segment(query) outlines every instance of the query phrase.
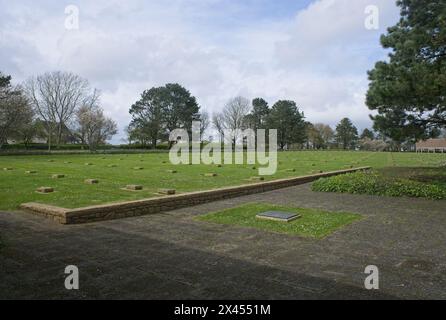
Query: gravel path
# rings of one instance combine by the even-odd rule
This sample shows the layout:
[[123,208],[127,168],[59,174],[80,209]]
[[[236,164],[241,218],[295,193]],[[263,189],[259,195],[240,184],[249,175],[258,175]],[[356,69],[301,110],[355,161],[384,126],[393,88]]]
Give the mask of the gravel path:
[[[202,205],[161,214],[82,225],[64,226],[43,218],[19,212],[11,213],[0,213],[0,298],[79,299],[83,298],[140,299],[362,299],[370,298],[397,299],[446,299],[446,201],[439,201],[311,192],[309,184],[280,190]],[[364,219],[338,231],[323,240],[314,240],[238,227],[213,224],[195,221],[193,216],[239,205],[248,202],[258,202],[361,213]],[[80,290],[70,292],[64,288],[64,270],[67,265],[77,265],[80,272]],[[380,271],[380,290],[370,291],[364,289],[364,270],[367,265],[377,265]]]

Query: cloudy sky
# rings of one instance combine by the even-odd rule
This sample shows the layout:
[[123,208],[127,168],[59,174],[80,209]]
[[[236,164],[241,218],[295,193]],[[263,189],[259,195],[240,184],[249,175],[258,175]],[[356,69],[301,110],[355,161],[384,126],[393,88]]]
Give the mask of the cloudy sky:
[[[343,117],[349,116],[360,129],[370,126],[369,112],[364,103],[367,86],[367,72],[377,60],[385,59],[387,53],[380,47],[379,36],[398,20],[399,12],[393,0],[147,0],[119,0],[51,1],[0,0],[0,71],[12,75],[15,82],[24,81],[27,77],[48,71],[61,70],[74,72],[88,79],[93,87],[102,91],[102,104],[107,114],[118,122],[121,134],[114,142],[121,142],[123,128],[131,121],[127,109],[136,101],[143,90],[170,82],[179,82],[196,96],[201,106],[211,113],[220,110],[229,98],[240,95],[250,98],[263,97],[272,104],[279,99],[294,99],[311,122],[326,122],[333,126]],[[379,8],[379,30],[370,30],[365,27],[366,9],[370,4]],[[69,4],[79,8],[79,29],[66,28],[68,15],[64,11]]]

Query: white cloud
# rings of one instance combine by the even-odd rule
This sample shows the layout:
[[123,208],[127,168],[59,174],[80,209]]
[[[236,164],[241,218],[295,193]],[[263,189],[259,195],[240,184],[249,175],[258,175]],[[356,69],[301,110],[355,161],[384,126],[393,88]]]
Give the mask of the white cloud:
[[[215,5],[222,5],[222,0],[164,1],[79,1],[80,17],[80,30],[69,31],[64,28],[64,6],[50,1],[39,6],[33,2],[22,1],[4,3],[0,0],[1,7],[6,9],[0,14],[1,71],[12,74],[16,80],[23,80],[32,74],[58,69],[73,71],[89,79],[91,83],[102,91],[102,102],[107,113],[118,121],[121,131],[129,122],[128,109],[144,89],[170,82],[179,82],[194,94],[202,106],[211,111],[218,111],[230,97],[241,94],[251,98],[261,95],[272,103],[278,99],[294,99],[302,108],[310,121],[323,121],[333,125],[347,115],[362,127],[369,124],[368,111],[364,104],[364,97],[367,87],[366,71],[384,54],[378,43],[379,35],[397,20],[398,12],[391,0],[318,0],[295,14],[295,19],[260,19],[237,25],[232,24],[238,14],[243,17],[243,8],[233,4],[224,11],[215,12]],[[381,30],[367,31],[364,26],[364,8],[370,4],[376,4],[381,10]],[[219,23],[212,23],[214,16]]]

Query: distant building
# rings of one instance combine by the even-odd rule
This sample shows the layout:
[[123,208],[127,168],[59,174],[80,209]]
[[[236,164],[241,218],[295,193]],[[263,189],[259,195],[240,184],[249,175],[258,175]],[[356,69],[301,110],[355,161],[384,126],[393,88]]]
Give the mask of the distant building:
[[431,139],[424,141],[420,141],[416,143],[416,151],[419,152],[442,152],[442,153],[446,152],[446,139]]

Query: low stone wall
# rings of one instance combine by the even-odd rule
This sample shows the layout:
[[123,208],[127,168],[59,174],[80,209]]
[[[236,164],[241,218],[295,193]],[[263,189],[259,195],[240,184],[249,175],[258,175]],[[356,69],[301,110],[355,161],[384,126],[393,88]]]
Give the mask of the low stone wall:
[[233,187],[229,187],[206,191],[202,191],[148,199],[94,206],[75,209],[67,209],[35,203],[27,203],[21,205],[21,209],[36,214],[42,215],[64,224],[76,224],[115,219],[138,216],[157,213],[201,204],[219,200],[238,197],[246,195],[264,192],[311,182],[323,177],[328,177],[357,171],[370,169],[370,167],[362,167],[351,169],[324,173],[307,176],[297,177],[244,185]]
[[67,224],[66,215],[67,211],[69,211],[69,209],[42,204],[38,203],[26,203],[20,205],[20,208],[25,211],[30,212],[34,214],[43,216],[56,221],[62,224]]

